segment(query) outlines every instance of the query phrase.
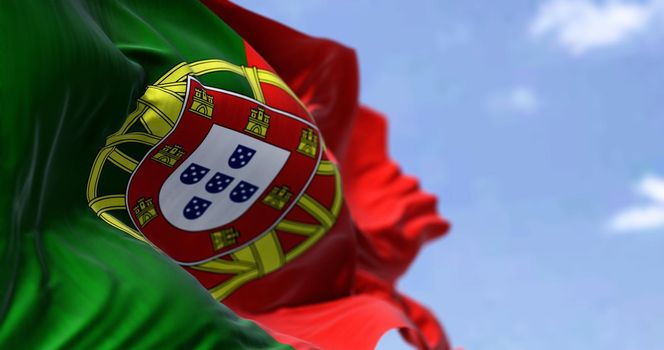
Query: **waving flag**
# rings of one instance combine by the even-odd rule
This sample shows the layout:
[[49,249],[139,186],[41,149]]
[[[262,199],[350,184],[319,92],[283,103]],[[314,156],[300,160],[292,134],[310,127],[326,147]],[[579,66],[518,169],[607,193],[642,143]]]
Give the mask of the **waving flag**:
[[[436,214],[436,198],[421,192],[415,179],[403,176],[386,154],[386,123],[380,114],[358,104],[356,59],[352,51],[331,41],[309,37],[223,1],[168,1],[157,4],[121,0],[112,2],[70,2],[37,6],[2,4],[2,23],[21,31],[3,31],[3,76],[1,95],[6,117],[0,119],[3,162],[0,180],[8,189],[0,197],[2,241],[0,345],[8,347],[122,348],[126,347],[281,348],[269,335],[298,349],[372,348],[386,331],[398,327],[407,340],[422,349],[448,349],[447,340],[436,319],[425,308],[395,290],[395,281],[407,268],[423,243],[446,232],[448,224]],[[225,306],[259,325],[237,318]]]

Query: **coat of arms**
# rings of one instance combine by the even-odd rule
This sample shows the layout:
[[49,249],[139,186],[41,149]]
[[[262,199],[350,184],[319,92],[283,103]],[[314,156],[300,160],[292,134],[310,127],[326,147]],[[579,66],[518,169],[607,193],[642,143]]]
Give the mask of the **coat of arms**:
[[[129,182],[127,193],[127,204],[135,225],[152,242],[179,263],[185,265],[198,264],[228,254],[254,241],[274,228],[303,194],[315,174],[323,153],[317,142],[320,132],[311,122],[236,93],[204,86],[194,78],[189,77],[183,107],[175,127],[139,163]],[[289,193],[288,199],[275,206],[275,195],[285,190]],[[177,160],[173,155],[173,150],[177,150]]]

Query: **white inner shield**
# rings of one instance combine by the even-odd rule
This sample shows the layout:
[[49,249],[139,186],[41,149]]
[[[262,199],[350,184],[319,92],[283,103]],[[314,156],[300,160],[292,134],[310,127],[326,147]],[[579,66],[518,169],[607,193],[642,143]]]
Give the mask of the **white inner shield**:
[[[224,127],[214,125],[199,147],[173,172],[163,184],[159,194],[159,204],[162,212],[167,221],[177,228],[187,231],[201,231],[220,227],[240,217],[254,202],[260,198],[267,187],[279,173],[285,164],[291,153],[285,150]],[[227,162],[239,144],[251,148],[256,151],[251,160],[243,167],[239,169],[232,169]],[[194,196],[212,202],[204,213],[196,219],[187,219],[183,213],[185,207]],[[256,191],[247,201],[240,203],[233,202],[229,197],[233,189],[241,181],[246,181],[258,187]],[[188,185],[181,182],[180,176],[193,162],[210,169],[202,179],[194,184]],[[235,178],[222,192],[214,194],[207,191],[205,187],[207,183],[217,171]]]

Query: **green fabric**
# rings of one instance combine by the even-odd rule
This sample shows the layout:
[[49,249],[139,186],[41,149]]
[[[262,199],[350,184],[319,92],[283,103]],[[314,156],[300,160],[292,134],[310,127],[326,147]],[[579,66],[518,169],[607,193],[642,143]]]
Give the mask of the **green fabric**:
[[[133,239],[103,222],[88,208],[85,192],[90,168],[106,137],[118,129],[148,85],[179,63],[219,57],[238,65],[247,64],[242,40],[203,5],[196,1],[25,1],[3,2],[0,6],[0,184],[0,317],[0,348],[79,348],[83,349],[140,348],[289,348],[276,342],[255,324],[239,318],[211,297],[198,282],[173,262],[144,243]],[[251,91],[246,81],[226,73],[214,73],[203,77],[203,83],[249,95]]]

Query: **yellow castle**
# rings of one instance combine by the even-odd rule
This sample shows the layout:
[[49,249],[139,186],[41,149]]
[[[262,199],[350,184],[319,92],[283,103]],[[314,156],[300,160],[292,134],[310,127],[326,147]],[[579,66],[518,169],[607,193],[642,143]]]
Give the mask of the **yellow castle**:
[[161,163],[170,167],[173,167],[178,160],[185,154],[181,146],[176,144],[172,146],[166,145],[154,155],[151,159]]
[[137,204],[135,205],[133,209],[141,227],[146,227],[144,226],[158,215],[154,207],[153,203],[152,198],[144,198],[142,197],[137,200]]
[[214,106],[213,96],[208,95],[204,89],[194,88],[194,95],[191,107],[188,110],[199,115],[206,118],[211,119]]
[[318,144],[318,137],[311,128],[307,128],[302,130],[301,138],[297,150],[300,153],[310,157],[315,158],[316,156]]
[[263,199],[263,203],[280,211],[290,199],[292,194],[288,186],[274,186],[268,195]]
[[241,234],[233,228],[229,228],[220,231],[214,232],[211,235],[213,246],[215,250],[219,250],[228,246],[236,244],[236,240]]
[[265,138],[269,127],[270,115],[266,114],[263,108],[259,107],[250,109],[250,114],[248,118],[248,122],[245,128],[245,131],[262,138]]

